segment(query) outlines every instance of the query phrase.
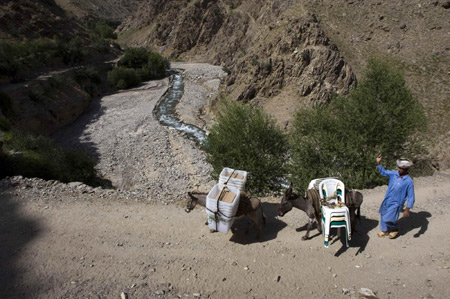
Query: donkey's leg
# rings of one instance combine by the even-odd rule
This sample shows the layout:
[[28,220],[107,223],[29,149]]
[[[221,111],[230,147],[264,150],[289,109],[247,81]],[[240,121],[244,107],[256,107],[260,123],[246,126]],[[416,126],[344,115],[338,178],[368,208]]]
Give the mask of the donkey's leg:
[[307,227],[307,231],[306,233],[302,238],[302,240],[307,240],[309,238],[309,234],[312,227],[312,224],[314,220],[313,218],[309,218]]
[[320,213],[319,212],[315,212],[315,217],[317,225],[317,229],[318,229],[321,234],[322,232],[321,217]]
[[248,234],[249,231],[251,226],[256,226],[254,227],[258,228],[258,216],[255,210],[247,214],[248,218],[249,216],[250,222],[246,232]]

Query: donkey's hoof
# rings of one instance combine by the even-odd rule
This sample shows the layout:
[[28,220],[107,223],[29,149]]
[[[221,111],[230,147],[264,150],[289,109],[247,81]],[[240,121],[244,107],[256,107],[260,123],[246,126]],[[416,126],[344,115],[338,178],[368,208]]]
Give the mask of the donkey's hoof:
[[216,231],[217,230],[211,229],[210,228],[210,233],[215,233]]
[[303,241],[308,240],[309,237],[308,236],[304,236],[301,238]]

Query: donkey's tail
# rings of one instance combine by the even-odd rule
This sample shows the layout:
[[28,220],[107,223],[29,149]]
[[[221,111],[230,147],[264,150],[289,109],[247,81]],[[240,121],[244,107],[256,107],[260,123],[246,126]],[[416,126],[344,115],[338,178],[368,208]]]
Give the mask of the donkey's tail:
[[260,203],[262,218],[262,220],[263,228],[266,224],[266,215],[265,215],[262,203],[260,199],[258,199]]

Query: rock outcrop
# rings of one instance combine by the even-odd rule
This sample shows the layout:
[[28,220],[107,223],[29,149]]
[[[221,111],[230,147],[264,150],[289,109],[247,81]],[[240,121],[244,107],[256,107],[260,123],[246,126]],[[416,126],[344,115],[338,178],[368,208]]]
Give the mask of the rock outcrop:
[[166,1],[158,0],[143,4],[135,15],[123,22],[119,29],[125,42],[130,45],[145,46],[170,57],[190,61],[201,61],[223,66],[231,70],[230,75],[222,87],[233,99],[245,101],[256,99],[260,102],[287,90],[292,94],[292,103],[315,101],[328,101],[332,94],[346,93],[355,82],[355,77],[349,65],[342,59],[337,48],[325,35],[316,17],[307,13],[297,1],[258,1],[252,0],[232,1],[228,0],[211,1],[207,0],[185,1]]

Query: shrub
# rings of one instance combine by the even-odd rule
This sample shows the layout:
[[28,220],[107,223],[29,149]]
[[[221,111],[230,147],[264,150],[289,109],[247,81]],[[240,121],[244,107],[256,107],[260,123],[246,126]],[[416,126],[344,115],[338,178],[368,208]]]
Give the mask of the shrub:
[[292,179],[298,188],[306,187],[310,180],[317,177],[336,176],[344,180],[349,187],[358,188],[366,188],[385,183],[384,179],[375,171],[375,157],[380,153],[385,157],[384,161],[392,161],[405,154],[414,159],[422,152],[418,142],[413,142],[414,132],[425,128],[425,118],[423,108],[417,100],[413,98],[401,74],[386,62],[374,59],[370,59],[363,79],[355,89],[350,92],[348,96],[335,98],[329,105],[316,106],[298,111],[295,116],[294,128],[290,135],[292,159],[291,169]]
[[119,89],[125,89],[139,85],[141,81],[136,71],[133,69],[123,67],[119,67],[112,70],[108,72],[108,81],[114,86]]
[[38,177],[44,179],[51,179],[63,182],[80,181],[90,185],[96,185],[99,181],[95,167],[95,161],[84,151],[79,149],[71,151],[65,150],[54,142],[52,138],[15,131],[6,134],[5,140],[5,160],[0,175],[22,175],[28,177]]
[[166,70],[171,67],[169,61],[158,53],[150,52],[143,48],[128,48],[123,55],[119,61],[119,65],[125,67],[129,68],[136,69],[138,74],[142,81],[160,79],[166,76]]
[[0,110],[3,114],[8,115],[10,115],[12,112],[12,100],[9,95],[1,91],[0,92]]
[[117,39],[117,35],[118,34],[114,33],[114,28],[106,24],[100,23],[98,23],[95,28],[95,31],[101,38],[106,39]]
[[125,51],[124,55],[120,58],[119,62],[119,66],[122,66],[128,68],[139,69],[147,65],[148,61],[148,53],[146,49],[144,48],[127,48]]
[[285,156],[288,148],[286,135],[282,131],[276,124],[274,120],[260,108],[255,107],[235,102],[229,103],[222,102],[217,119],[217,123],[213,125],[205,141],[204,145],[207,155],[207,160],[213,167],[212,177],[216,180],[224,167],[228,167],[247,171],[249,174],[246,186],[253,192],[262,193],[271,190],[275,190],[279,188],[281,183],[281,179],[285,173]]
[[94,67],[82,67],[84,68],[80,68],[75,71],[75,79],[79,85],[80,84],[87,81],[95,84],[99,84],[101,83],[100,72]]
[[0,131],[8,131],[12,128],[11,127],[9,123],[8,120],[2,117],[0,117]]
[[19,66],[18,62],[14,59],[15,54],[15,50],[12,44],[0,39],[0,74],[5,75],[10,77],[14,77],[19,70]]

